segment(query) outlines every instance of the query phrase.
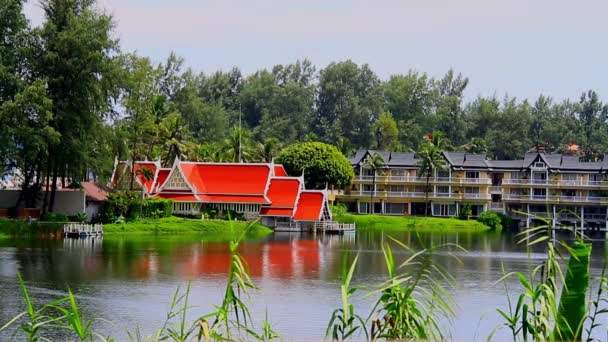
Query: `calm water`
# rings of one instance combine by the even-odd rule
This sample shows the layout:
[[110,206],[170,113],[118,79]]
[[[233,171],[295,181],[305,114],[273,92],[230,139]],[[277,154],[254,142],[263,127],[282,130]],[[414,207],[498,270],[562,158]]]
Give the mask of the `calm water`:
[[[197,314],[210,312],[213,304],[221,302],[228,264],[227,246],[222,243],[201,241],[195,237],[162,237],[113,238],[78,240],[0,240],[0,326],[23,308],[15,273],[21,272],[36,302],[40,303],[65,295],[67,285],[77,294],[85,316],[102,318],[111,321],[112,325],[102,321],[96,323],[97,330],[121,339],[126,339],[126,330],[138,326],[148,335],[163,324],[173,292],[178,287],[192,281],[192,303]],[[360,262],[355,277],[355,284],[372,285],[383,281],[386,276],[381,249],[382,235],[359,231],[356,236],[321,236],[277,233],[261,241],[247,241],[242,248],[242,254],[249,264],[253,278],[260,290],[252,293],[251,302],[252,311],[262,317],[266,311],[275,328],[288,340],[321,339],[332,311],[339,306],[339,276],[342,257],[345,252],[360,252]],[[456,341],[483,340],[500,321],[494,309],[507,305],[503,286],[495,283],[501,278],[501,263],[509,271],[528,271],[531,263],[538,263],[543,259],[542,249],[527,253],[525,248],[516,245],[516,238],[508,234],[421,234],[422,240],[436,244],[447,242],[461,244],[468,252],[457,252],[458,261],[445,252],[436,258],[456,279],[456,288],[452,292],[457,304],[455,321],[450,326],[452,339]],[[593,247],[592,274],[597,276],[601,270],[604,241],[596,241]],[[374,299],[360,296],[354,300],[357,310],[367,314]],[[418,246],[416,235],[409,233],[390,233],[412,247]],[[513,278],[509,284],[514,291],[520,288]],[[396,250],[398,260],[404,260],[406,254]],[[506,331],[495,339],[503,340],[508,337]],[[0,335],[0,340],[5,340],[7,335]]]

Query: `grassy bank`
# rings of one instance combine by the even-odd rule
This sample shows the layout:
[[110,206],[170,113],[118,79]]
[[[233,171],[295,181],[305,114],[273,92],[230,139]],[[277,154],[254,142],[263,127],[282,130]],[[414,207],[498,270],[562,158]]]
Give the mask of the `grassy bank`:
[[[104,225],[104,233],[109,236],[115,236],[125,234],[144,234],[148,235],[152,234],[197,235],[202,235],[214,238],[229,238],[233,235],[237,235],[242,233],[250,223],[241,221],[202,220],[173,217],[168,218],[154,219],[144,219],[131,222]],[[0,218],[0,238],[14,236],[21,236],[25,235],[38,236],[57,233],[61,233],[63,229],[63,223],[44,223],[34,222],[31,224],[21,220],[6,219]],[[248,238],[262,237],[272,232],[270,229],[259,224],[253,224],[247,233]]]
[[390,216],[362,214],[354,214],[344,213],[342,214],[334,215],[334,219],[339,222],[348,223],[356,223],[358,229],[376,229],[402,231],[406,230],[425,231],[460,232],[480,232],[489,230],[489,227],[475,220],[461,220],[453,218],[422,217],[408,216]]
[[[240,221],[204,220],[169,217],[170,218],[152,219],[148,219],[131,222],[104,225],[104,234],[110,235],[129,234],[198,234],[207,236],[222,237],[228,237],[233,234],[241,234],[251,223]],[[269,228],[259,224],[254,224],[247,233],[248,237],[259,237],[264,236],[272,232]]]

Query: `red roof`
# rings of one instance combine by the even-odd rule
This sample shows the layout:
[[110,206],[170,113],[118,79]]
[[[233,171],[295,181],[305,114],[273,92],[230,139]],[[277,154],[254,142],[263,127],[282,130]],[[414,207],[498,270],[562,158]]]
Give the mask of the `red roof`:
[[276,209],[270,208],[262,208],[260,214],[262,216],[284,216],[291,217],[293,214],[293,208],[280,208]]
[[168,177],[171,171],[171,169],[160,169],[156,178],[155,185],[154,183],[154,188],[152,189],[152,193],[153,193],[164,184]]
[[301,188],[301,182],[299,178],[272,178],[269,186],[268,193],[268,197],[272,204],[272,208],[294,208],[296,200]]
[[319,191],[302,191],[297,205],[296,212],[293,219],[297,221],[316,221],[320,219],[325,199],[323,193]]
[[91,181],[81,182],[81,186],[85,193],[87,200],[95,202],[99,202],[106,201],[108,196],[108,192],[101,187],[101,186],[94,182]]
[[274,175],[277,177],[281,177],[288,176],[286,171],[283,166],[279,164],[274,166]]
[[[133,169],[137,178],[139,183],[143,185],[148,193],[152,193],[152,187],[154,184],[154,178],[156,175],[157,165],[153,162],[136,162]],[[144,169],[149,169],[153,175],[151,179],[147,179],[140,173],[137,172]]]
[[270,167],[266,164],[218,164],[192,163],[184,162],[180,164],[184,176],[195,189],[197,193],[204,194],[221,194],[226,195],[230,194],[249,195],[264,195],[270,174]]
[[199,194],[198,196],[202,202],[211,203],[239,203],[262,204],[270,204],[263,195],[254,196],[244,195],[213,195]]

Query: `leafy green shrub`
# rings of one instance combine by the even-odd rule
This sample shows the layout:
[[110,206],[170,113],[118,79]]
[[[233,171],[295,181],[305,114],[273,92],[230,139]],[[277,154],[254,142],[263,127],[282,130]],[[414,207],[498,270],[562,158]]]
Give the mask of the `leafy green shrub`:
[[493,230],[500,229],[502,228],[501,222],[501,218],[497,215],[499,214],[489,211],[485,211],[478,215],[477,220],[478,221],[484,224],[489,227]]
[[67,222],[69,221],[68,216],[59,213],[47,212],[41,216],[41,221],[52,222]]
[[74,215],[70,215],[67,217],[70,222],[85,222],[87,221],[87,217],[85,213],[81,213]]
[[506,215],[502,214],[498,214],[502,228],[507,229],[512,227],[513,225],[513,219],[510,217]]
[[339,203],[331,207],[332,214],[336,216],[340,216],[344,215],[348,212],[348,208],[346,204],[343,203]]
[[172,200],[157,198],[153,198],[149,199],[145,199],[142,210],[142,216],[148,218],[159,218],[168,217],[172,216],[173,212],[173,202]]
[[459,219],[464,220],[468,220],[471,215],[472,215],[472,210],[470,204],[466,203],[464,203],[460,208],[458,216]]

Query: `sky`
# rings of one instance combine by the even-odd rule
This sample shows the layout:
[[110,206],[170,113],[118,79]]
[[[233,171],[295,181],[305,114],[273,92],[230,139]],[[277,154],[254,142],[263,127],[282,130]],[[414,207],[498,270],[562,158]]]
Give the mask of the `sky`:
[[[163,61],[172,51],[185,58],[186,65],[197,71],[210,72],[238,67],[246,74],[278,64],[288,64],[308,57],[319,69],[334,61],[350,59],[357,63],[367,63],[382,79],[414,69],[440,79],[451,67],[471,79],[465,97],[472,99],[479,95],[502,97],[506,95],[534,100],[541,94],[560,100],[567,98],[578,100],[581,93],[589,89],[597,91],[604,101],[608,101],[608,19],[608,0],[367,0],[142,0],[98,0],[99,6],[113,15],[116,22],[115,35],[120,39],[122,50],[148,56],[158,62]],[[25,13],[34,25],[39,25],[43,19],[38,0],[29,0]]]

